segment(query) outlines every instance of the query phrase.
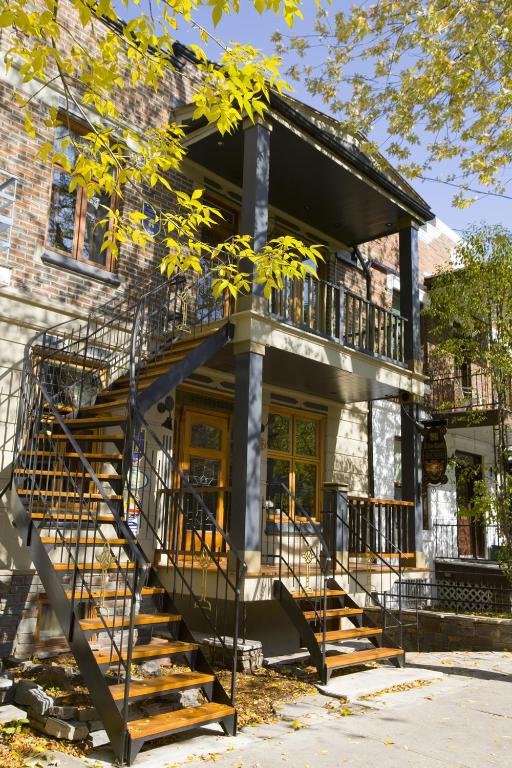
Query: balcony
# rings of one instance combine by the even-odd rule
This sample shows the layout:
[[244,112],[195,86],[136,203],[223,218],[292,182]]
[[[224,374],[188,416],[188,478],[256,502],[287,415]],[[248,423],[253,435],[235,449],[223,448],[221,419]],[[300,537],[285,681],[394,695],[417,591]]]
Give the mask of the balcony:
[[[443,416],[448,419],[449,426],[461,425],[468,426],[485,426],[494,423],[499,403],[498,395],[493,386],[490,373],[486,368],[475,371],[464,371],[456,375],[436,378],[432,379],[430,385],[430,393],[427,399],[428,406],[435,414]],[[508,411],[511,407],[510,388],[503,404]]]
[[275,319],[375,357],[381,358],[401,365],[405,364],[404,345],[405,318],[394,312],[381,307],[336,284],[308,276],[304,281],[287,281],[281,291],[273,291],[269,303],[269,313]]

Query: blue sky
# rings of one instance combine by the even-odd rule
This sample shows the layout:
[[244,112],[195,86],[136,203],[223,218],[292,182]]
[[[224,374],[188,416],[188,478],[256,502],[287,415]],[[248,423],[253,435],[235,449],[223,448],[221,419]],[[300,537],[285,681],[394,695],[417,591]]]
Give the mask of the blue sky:
[[[436,182],[423,182],[415,179],[413,185],[427,201],[433,210],[444,222],[457,231],[461,231],[469,225],[483,221],[508,225],[512,208],[512,200],[483,195],[468,209],[459,209],[452,206],[451,200],[456,190]],[[289,34],[289,29],[281,18],[271,13],[259,15],[248,0],[240,0],[241,9],[239,14],[224,18],[214,32],[223,42],[236,41],[253,45],[270,54],[274,51],[271,39],[273,32],[278,30]],[[311,34],[313,30],[314,12],[314,0],[305,0],[303,11],[305,18],[294,25],[293,34]],[[321,111],[326,111],[326,107],[320,99],[313,99],[300,84],[294,84],[294,97],[311,104]],[[183,24],[176,35],[182,43],[201,43],[197,32]],[[210,9],[203,8],[195,17],[199,23],[212,30]],[[219,52],[218,46],[210,45],[208,53],[212,59],[218,58]],[[386,135],[382,132],[372,137],[382,144],[384,155]],[[334,0],[333,4],[349,5],[345,0]]]

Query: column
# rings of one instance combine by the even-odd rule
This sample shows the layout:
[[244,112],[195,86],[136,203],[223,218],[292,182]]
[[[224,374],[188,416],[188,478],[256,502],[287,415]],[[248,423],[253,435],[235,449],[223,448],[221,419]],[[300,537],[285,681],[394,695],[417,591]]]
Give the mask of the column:
[[[402,316],[406,318],[404,346],[406,363],[413,372],[420,373],[422,368],[420,321],[419,272],[418,234],[418,225],[411,221],[400,230],[399,237],[400,285],[400,311]],[[410,523],[409,540],[418,554],[422,551],[422,530],[423,526],[421,488],[421,436],[416,425],[419,415],[418,405],[413,402],[411,397],[411,401],[403,402],[401,412],[402,493],[402,499],[415,502],[415,514]]]
[[418,226],[412,222],[399,231],[399,257],[400,279],[400,313],[406,319],[404,335],[405,359],[408,366],[415,372],[421,372],[421,344],[420,321],[419,270],[418,235]]
[[[261,521],[262,517],[261,472],[261,445],[263,362],[265,348],[257,338],[250,338],[234,344],[235,362],[235,397],[233,418],[231,535],[235,546],[247,561],[249,573],[259,571],[261,564]],[[260,119],[254,124],[246,119],[244,123],[244,152],[241,233],[252,235],[254,250],[259,251],[267,242],[270,142],[271,126]],[[264,311],[263,286],[253,286],[250,296],[238,297],[237,311],[251,310]],[[240,265],[245,271],[252,272],[253,266],[250,262]]]

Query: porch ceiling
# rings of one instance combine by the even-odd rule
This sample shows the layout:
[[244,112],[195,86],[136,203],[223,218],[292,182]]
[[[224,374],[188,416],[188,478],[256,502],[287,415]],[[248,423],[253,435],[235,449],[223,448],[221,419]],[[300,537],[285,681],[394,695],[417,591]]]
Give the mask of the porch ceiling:
[[[267,385],[288,389],[314,397],[345,403],[357,402],[389,396],[395,396],[399,393],[397,388],[371,378],[367,378],[348,371],[342,370],[333,366],[273,347],[267,347],[263,363],[263,382]],[[227,372],[234,373],[235,361],[232,344],[223,349],[208,363],[208,367]]]
[[[405,215],[422,222],[432,219],[434,215],[422,200],[399,186],[372,166],[362,153],[348,148],[322,132],[312,124],[295,125],[289,117],[284,118],[274,113],[270,143],[270,177],[269,204],[332,238],[350,246],[398,231]],[[243,167],[243,129],[222,137],[217,133],[201,133],[201,123],[189,124],[191,132],[199,130],[200,138],[188,147],[188,158],[241,188]]]

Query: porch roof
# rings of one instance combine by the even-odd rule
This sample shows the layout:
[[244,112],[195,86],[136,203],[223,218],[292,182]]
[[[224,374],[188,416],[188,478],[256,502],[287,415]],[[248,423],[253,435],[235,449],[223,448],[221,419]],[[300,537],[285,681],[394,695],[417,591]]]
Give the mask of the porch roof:
[[[434,218],[434,214],[426,202],[391,168],[385,171],[358,148],[356,143],[343,138],[336,129],[336,122],[293,100],[283,98],[273,93],[267,118],[272,126],[270,141],[270,173],[269,204],[349,247],[399,231],[405,218],[416,220],[420,225]],[[184,125],[187,133],[188,157],[203,168],[241,188],[243,179],[244,133],[242,126],[231,134],[222,136],[203,120],[194,120],[192,104],[175,110],[175,118]]]

